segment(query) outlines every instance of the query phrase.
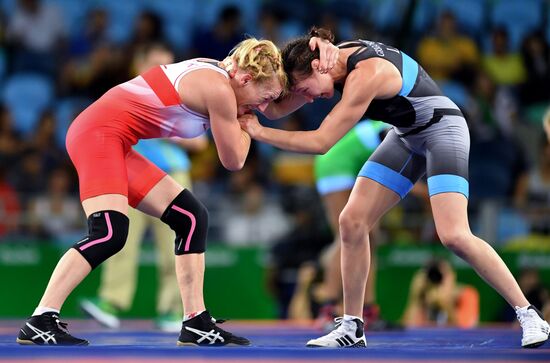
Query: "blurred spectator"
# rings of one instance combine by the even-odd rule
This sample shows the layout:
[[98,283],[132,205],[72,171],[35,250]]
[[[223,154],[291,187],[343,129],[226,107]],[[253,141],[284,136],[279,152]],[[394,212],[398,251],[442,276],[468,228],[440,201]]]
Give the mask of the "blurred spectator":
[[470,38],[464,35],[458,33],[456,21],[454,14],[448,11],[444,11],[439,18],[435,34],[427,36],[420,40],[417,51],[418,60],[421,65],[432,77],[435,81],[441,81],[453,79],[465,84],[469,84],[473,77],[473,71],[477,66],[479,62],[479,52],[476,43]]
[[296,278],[296,285],[288,307],[288,319],[298,320],[305,319],[311,319],[315,318],[316,311],[315,300],[312,296],[312,291],[319,281],[320,267],[313,261],[306,261],[299,267]]
[[145,11],[140,13],[135,22],[133,31],[129,45],[130,47],[128,54],[133,54],[142,47],[148,44],[162,42],[165,40],[164,28],[163,27],[163,22],[160,16],[154,12],[150,11]]
[[225,215],[222,230],[222,239],[231,245],[248,245],[253,244],[268,245],[287,232],[290,228],[288,218],[284,215],[278,202],[267,196],[267,178],[265,173],[270,171],[263,168],[266,163],[262,161],[257,142],[252,142],[251,147],[246,165],[241,170],[227,175],[229,188],[225,191],[229,194],[228,203],[224,203],[223,208]]
[[276,239],[279,238],[289,230],[289,222],[277,204],[271,201],[267,200],[264,189],[258,182],[252,182],[244,187],[243,193],[235,198],[240,202],[232,204],[232,210],[231,214],[225,221],[225,226],[224,241],[231,245],[268,245]]
[[[540,310],[548,311],[550,302],[550,293],[547,286],[545,286],[537,269],[528,267],[520,271],[518,279],[518,283],[521,289],[531,304]],[[501,317],[502,321],[509,322],[517,324],[515,311],[507,303]]]
[[3,104],[0,108],[0,161],[5,166],[14,165],[19,156],[23,144],[19,134],[13,129],[12,124],[13,120],[9,111]]
[[86,17],[86,21],[84,25],[78,33],[74,34],[70,40],[69,51],[70,56],[75,57],[80,57],[89,56],[92,51],[101,44],[109,43],[109,40],[107,32],[109,23],[109,16],[106,10],[101,8],[94,8],[96,9],[91,9]]
[[350,34],[342,34],[341,27],[342,24],[345,24],[345,18],[340,18],[332,12],[328,11],[323,11],[320,15],[318,20],[316,22],[319,27],[332,30],[334,35],[334,42],[337,43],[346,39],[351,39],[352,35],[350,30]]
[[57,166],[61,164],[66,157],[64,150],[60,150],[57,146],[56,137],[56,119],[54,113],[51,111],[47,111],[42,116],[34,133],[31,138],[27,143],[27,146],[36,150],[40,155],[41,163],[44,171],[52,170]]
[[66,31],[64,21],[57,9],[50,4],[39,0],[18,0],[16,9],[13,15],[9,17],[7,28],[7,40],[13,52],[12,65],[13,71],[38,71],[53,75],[57,70],[57,58],[63,48],[66,35]]
[[73,244],[74,240],[85,234],[85,227],[83,223],[84,217],[79,199],[75,195],[70,193],[73,182],[72,175],[65,167],[60,167],[52,171],[48,179],[47,190],[39,195],[31,199],[29,203],[29,232],[37,237],[49,239],[63,245]]
[[526,77],[526,71],[520,54],[515,52],[510,52],[510,45],[508,33],[505,28],[495,28],[491,34],[492,44],[492,52],[483,55],[483,67],[493,82],[499,86],[513,86],[518,85],[524,81]]
[[[312,155],[283,151],[278,151],[273,158],[272,172],[274,181],[281,185],[300,185],[313,186],[314,182],[314,174],[313,163],[314,159]],[[312,129],[312,125],[308,124],[308,120],[313,120],[313,117],[305,117],[304,113],[300,111],[290,115],[282,122],[277,125],[286,130],[293,131],[304,129]]]
[[403,318],[403,323],[409,327],[414,327],[434,325],[448,325],[463,328],[471,328],[477,326],[479,319],[479,294],[473,286],[457,284],[455,273],[450,264],[444,260],[437,259],[429,262],[424,268],[416,272],[412,280],[405,312]]
[[523,147],[513,138],[501,134],[497,134],[492,139],[480,140],[471,143],[470,162],[470,198],[473,203],[488,200],[503,202],[518,200],[522,183],[526,181],[529,165]]
[[97,45],[93,50],[89,57],[71,59],[61,70],[60,81],[60,90],[63,95],[78,96],[83,96],[95,100],[115,85],[128,80],[128,68],[124,52],[120,47],[116,47],[107,43],[102,43]]
[[268,39],[272,41],[279,47],[283,46],[282,42],[283,42],[281,31],[281,26],[285,16],[280,9],[266,5],[261,9],[259,16],[258,27],[258,37],[264,39]]
[[518,114],[518,106],[516,101],[509,89],[497,86],[487,73],[480,70],[477,75],[472,89],[473,95],[473,101],[467,107],[468,120],[473,141],[490,139],[498,136],[498,134],[503,134],[507,136],[513,136]]
[[[305,262],[316,262],[322,250],[332,242],[332,237],[323,215],[315,190],[307,187],[290,187],[284,191],[283,207],[285,211],[292,218],[293,226],[291,230],[275,242],[270,252],[270,265],[268,269],[268,285],[278,303],[278,318],[287,318],[289,306],[297,286],[299,269]],[[314,316],[318,312],[314,311]]]
[[194,35],[192,41],[192,50],[193,56],[199,55],[204,58],[223,59],[227,56],[233,46],[243,39],[243,29],[240,9],[236,6],[230,5],[223,8],[220,13],[217,21],[214,26],[204,29],[198,29]]
[[16,189],[20,196],[20,200],[24,210],[28,210],[28,201],[36,196],[43,191],[44,181],[47,177],[42,162],[42,156],[39,151],[31,147],[27,147],[22,151],[18,164],[13,168],[12,179],[12,184]]
[[6,36],[7,18],[4,9],[0,9],[0,44],[5,45],[6,43]]
[[520,286],[525,294],[527,299],[536,307],[541,311],[550,298],[550,294],[547,287],[544,284],[540,277],[539,271],[534,268],[527,268],[522,271],[518,280]]
[[529,172],[529,178],[528,189],[526,189],[528,201],[533,205],[546,205],[550,207],[550,142],[544,137],[540,150],[538,161],[535,167]]
[[5,178],[6,172],[6,166],[0,164],[0,242],[5,237],[18,229],[21,215],[21,207],[19,203],[18,196],[14,188]]
[[547,104],[550,99],[550,87],[548,87],[550,80],[550,48],[544,36],[541,32],[536,32],[527,37],[524,41],[521,48],[521,54],[526,73],[526,78],[525,82],[522,86],[520,95],[522,102],[526,105],[542,102]]
[[546,234],[550,234],[550,143],[546,137],[543,137],[543,141],[540,148],[540,153],[536,165],[529,173],[526,182],[522,184],[517,197],[517,205],[523,209],[529,214],[532,232]]

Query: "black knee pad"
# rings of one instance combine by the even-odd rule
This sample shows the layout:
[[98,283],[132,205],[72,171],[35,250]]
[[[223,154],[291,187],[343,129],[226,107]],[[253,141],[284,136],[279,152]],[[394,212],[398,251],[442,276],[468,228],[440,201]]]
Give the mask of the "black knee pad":
[[129,221],[128,217],[122,213],[110,210],[93,213],[88,217],[88,236],[71,247],[75,249],[86,259],[93,269],[99,265],[104,261],[121,250],[125,243],[128,235]]
[[206,208],[192,193],[187,190],[183,190],[170,204],[160,219],[176,232],[175,247],[175,254],[179,255],[205,252],[208,226],[208,212]]

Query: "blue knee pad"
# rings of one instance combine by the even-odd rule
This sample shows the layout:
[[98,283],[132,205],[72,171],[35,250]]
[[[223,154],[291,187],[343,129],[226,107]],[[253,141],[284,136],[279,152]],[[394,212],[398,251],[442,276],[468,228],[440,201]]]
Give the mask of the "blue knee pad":
[[175,254],[179,255],[205,252],[208,226],[208,212],[205,206],[188,190],[183,190],[170,204],[160,219],[176,232],[175,247]]
[[88,236],[83,239],[71,247],[76,250],[84,257],[93,269],[99,265],[104,261],[121,250],[125,243],[128,235],[129,221],[128,217],[122,213],[110,210],[93,213],[88,217]]

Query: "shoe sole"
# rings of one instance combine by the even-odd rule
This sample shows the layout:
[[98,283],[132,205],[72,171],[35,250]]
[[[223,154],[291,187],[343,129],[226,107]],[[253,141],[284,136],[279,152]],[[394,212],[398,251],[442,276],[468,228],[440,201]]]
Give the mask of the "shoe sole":
[[345,346],[331,347],[327,346],[310,344],[306,344],[306,347],[311,348],[366,348],[367,346],[360,342],[359,342],[352,345]]
[[[212,346],[208,344],[204,345],[201,345],[189,342],[185,342],[177,341],[177,346],[197,347],[205,347]],[[249,346],[250,344],[243,345],[232,343],[228,343],[230,344],[220,345],[214,345],[214,347],[229,346]]]
[[[26,340],[18,338],[17,337],[16,341],[18,344],[23,345],[40,345],[30,340]],[[75,344],[69,345],[72,346],[88,346],[89,344],[90,343],[86,341],[86,342]],[[56,345],[58,344],[54,344],[52,345]],[[63,345],[66,346],[68,345]]]
[[18,338],[17,337],[16,341],[18,344],[23,345],[36,345],[35,343],[29,340],[26,340]]
[[522,346],[522,348],[530,349],[539,347],[545,344],[549,339],[550,338],[547,338],[541,341],[532,343],[525,345]]

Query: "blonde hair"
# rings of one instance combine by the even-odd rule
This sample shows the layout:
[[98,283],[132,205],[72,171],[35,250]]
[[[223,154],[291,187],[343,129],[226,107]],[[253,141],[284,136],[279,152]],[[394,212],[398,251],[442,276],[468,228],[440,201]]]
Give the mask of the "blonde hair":
[[275,75],[279,80],[285,89],[287,85],[287,77],[283,67],[281,53],[274,43],[268,40],[260,40],[253,38],[248,38],[235,46],[230,54],[233,61],[237,64],[238,68],[244,71],[249,72],[255,81],[262,82],[270,79]]

